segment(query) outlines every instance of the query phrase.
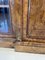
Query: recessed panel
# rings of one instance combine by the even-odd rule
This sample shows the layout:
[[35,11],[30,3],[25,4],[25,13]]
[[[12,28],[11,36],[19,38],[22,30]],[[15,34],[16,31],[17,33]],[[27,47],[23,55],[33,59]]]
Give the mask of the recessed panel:
[[31,0],[30,5],[30,16],[28,22],[30,23],[27,23],[29,28],[28,29],[28,33],[30,37],[39,38],[45,38],[45,0]]

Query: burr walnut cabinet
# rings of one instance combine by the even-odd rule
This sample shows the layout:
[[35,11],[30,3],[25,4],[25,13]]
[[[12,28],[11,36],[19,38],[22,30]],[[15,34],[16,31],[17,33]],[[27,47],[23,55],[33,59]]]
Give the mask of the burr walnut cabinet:
[[[33,52],[33,53],[45,53],[45,0],[22,0],[22,3],[21,4],[22,4],[22,8],[21,8],[21,5],[19,5],[20,7],[19,9],[17,9],[17,12],[20,12],[20,13],[18,13],[19,14],[19,16],[17,15],[18,16],[18,19],[17,19],[20,22],[18,23],[19,25],[18,25],[18,28],[20,27],[20,29],[17,30],[21,32],[16,33],[19,34],[19,36],[17,36],[17,41],[15,45],[16,51],[21,51],[21,52],[23,51],[23,52],[31,52],[31,53]],[[19,19],[19,16],[21,17],[21,19]],[[16,0],[20,2],[21,0],[19,1],[19,0]],[[22,11],[22,15],[20,15]],[[18,40],[19,37],[19,40]],[[21,9],[20,8],[21,8]]]
[[11,48],[15,48],[15,50],[21,52],[19,51],[24,52],[39,53],[45,53],[45,0],[0,0],[0,47],[6,47],[7,49],[7,47]]

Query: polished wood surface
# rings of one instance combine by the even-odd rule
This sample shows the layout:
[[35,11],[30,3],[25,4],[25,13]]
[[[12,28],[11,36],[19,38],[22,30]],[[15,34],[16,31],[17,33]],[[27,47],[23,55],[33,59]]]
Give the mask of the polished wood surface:
[[[23,34],[22,37],[23,37],[23,39],[21,39],[21,41],[18,41],[16,42],[15,47],[16,48],[16,51],[21,51],[21,52],[31,52],[32,53],[33,52],[33,53],[43,53],[44,54],[45,53],[45,0],[30,0],[30,4],[29,3],[28,0],[23,0],[23,21],[22,22],[24,23],[22,24],[22,31],[23,33],[22,33]],[[30,5],[30,11],[28,10],[29,5]],[[30,14],[29,13],[30,12]],[[29,12],[28,11],[29,11]]]
[[[13,33],[11,34],[0,34],[0,47],[8,47],[11,48],[9,47],[14,48],[16,49],[16,51],[26,52],[37,53],[43,53],[44,55],[45,51],[45,0],[29,0],[31,1],[27,0],[13,0],[15,1],[11,0],[10,1],[10,6],[11,20],[13,29]],[[30,5],[29,3],[30,1]]]
[[31,7],[30,11],[31,9],[30,13],[29,26],[28,32],[29,36],[31,36],[35,38],[35,37],[38,38],[45,38],[45,6],[44,8],[45,4],[45,0],[40,1],[42,0],[31,0]]
[[[15,0],[13,1],[12,0],[9,0],[9,7],[8,7],[10,11],[9,13],[10,13],[10,17],[11,17],[11,23],[12,25],[11,26],[10,29],[12,28],[12,33],[9,34],[9,33],[2,33],[0,32],[0,47],[13,47],[12,45],[13,45],[13,42],[15,42],[16,39],[16,36],[15,33],[16,31],[15,31],[15,24],[16,23],[15,20],[17,20],[15,19]],[[5,7],[7,7],[7,5],[4,6],[4,5],[2,5],[2,9],[3,7],[5,8]],[[14,5],[13,2],[14,2]],[[11,30],[10,31],[11,32]],[[1,6],[1,5],[0,6]],[[1,7],[0,7],[1,8]],[[13,22],[14,22],[14,23]]]

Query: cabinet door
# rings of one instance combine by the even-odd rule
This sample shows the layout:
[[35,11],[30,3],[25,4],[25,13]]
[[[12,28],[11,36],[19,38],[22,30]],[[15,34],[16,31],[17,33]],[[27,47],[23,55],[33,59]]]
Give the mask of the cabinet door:
[[22,5],[23,1],[24,0],[0,0],[0,46],[3,47],[14,47],[15,43],[15,42],[22,41],[22,27],[23,23],[22,25],[23,17],[23,3]]
[[15,5],[15,1],[17,0],[0,0],[0,46],[5,47],[13,47],[13,43],[16,39],[16,32],[15,34],[16,30],[15,32],[16,28],[16,20],[15,16],[16,18],[15,13],[16,8]]
[[17,51],[32,52],[35,53],[33,52],[38,53],[45,53],[45,0],[23,0],[23,13],[22,17],[23,15],[22,24],[22,37],[21,41],[17,43],[16,48]]

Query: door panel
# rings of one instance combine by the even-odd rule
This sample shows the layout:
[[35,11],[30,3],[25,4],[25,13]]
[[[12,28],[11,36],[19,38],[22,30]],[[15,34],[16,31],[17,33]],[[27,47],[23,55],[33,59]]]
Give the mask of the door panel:
[[42,0],[31,0],[31,10],[30,8],[31,11],[30,12],[29,23],[28,27],[29,25],[28,33],[30,37],[39,38],[45,38],[45,6],[44,8],[45,4],[45,2],[44,4],[45,0],[40,1]]
[[22,17],[23,15],[22,24],[22,29],[21,27],[22,31],[22,37],[21,41],[18,41],[15,46],[16,47],[16,51],[20,51],[23,52],[21,51],[26,52],[40,53],[45,53],[45,0],[23,0],[23,13]]
[[[6,7],[6,8],[9,8],[10,11],[9,11],[10,16],[8,15],[10,17],[10,22],[9,19],[7,19],[8,21],[7,21],[9,25],[11,20],[11,27],[10,26],[8,26],[10,29],[9,31],[12,32],[10,34],[6,32],[6,33],[4,32],[4,33],[1,33],[2,32],[2,30],[4,31],[5,29],[2,29],[2,28],[4,28],[4,25],[2,25],[2,28],[0,28],[1,31],[0,31],[0,45],[1,47],[14,47],[14,45],[13,42],[15,42],[16,39],[16,15],[15,14],[16,14],[16,11],[15,11],[16,10],[16,7],[15,7],[17,3],[15,3],[17,0],[8,0],[10,2],[7,4],[7,2],[6,2],[7,0],[0,0],[0,12],[1,12],[2,16],[0,16],[0,17],[2,17],[2,18],[0,18],[1,23],[3,21],[1,19],[3,19],[3,16],[7,18],[7,16],[6,15],[4,15],[4,13],[7,13],[7,10],[6,9],[4,9],[4,11],[3,10],[2,8],[5,8]],[[5,28],[7,28],[7,26],[5,26]],[[6,25],[5,21],[3,20]],[[1,24],[0,27],[1,27]],[[4,1],[6,1],[4,2]],[[3,14],[2,13],[3,12]],[[6,11],[5,11],[6,10]],[[5,12],[4,11],[5,11]],[[18,15],[17,15],[18,16]],[[5,19],[5,18],[4,19]],[[2,29],[2,30],[1,30]],[[7,30],[6,31],[7,31]]]
[[[23,12],[23,37],[35,38],[34,39],[36,38],[37,40],[38,38],[41,39],[45,39],[45,6],[44,8],[45,4],[45,0],[40,1],[42,0],[27,0],[23,2],[25,3],[23,5],[25,6]],[[27,1],[27,3],[25,2]],[[29,2],[30,2],[30,3],[29,4]],[[25,12],[25,10],[26,10],[26,11]]]

